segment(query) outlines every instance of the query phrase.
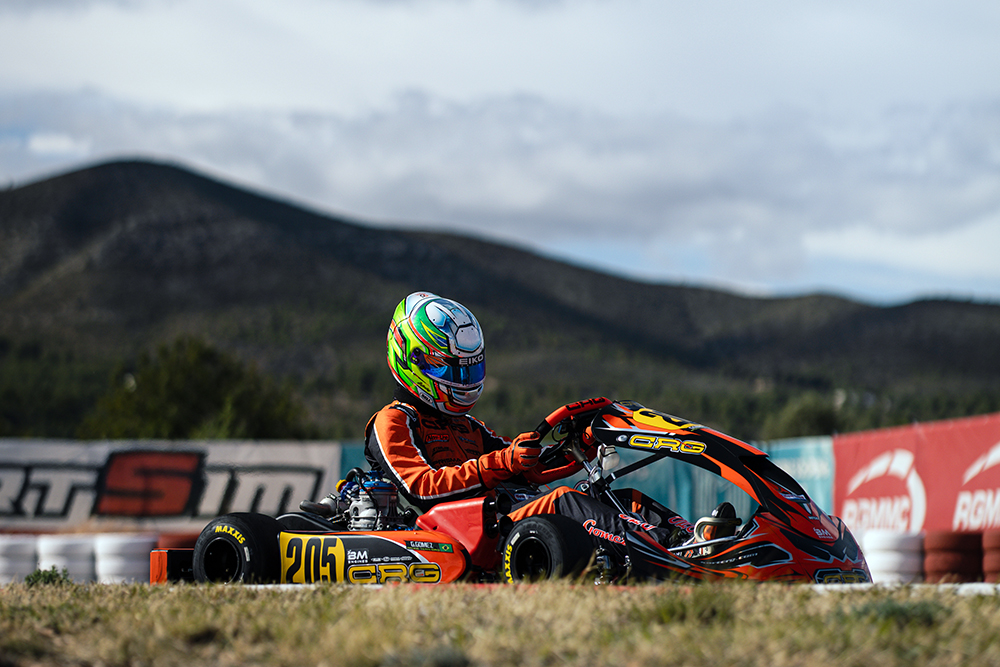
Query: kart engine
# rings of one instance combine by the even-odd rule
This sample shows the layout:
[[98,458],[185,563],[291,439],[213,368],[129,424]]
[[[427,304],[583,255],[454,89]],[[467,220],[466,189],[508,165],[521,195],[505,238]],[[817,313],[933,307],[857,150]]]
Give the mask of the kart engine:
[[348,529],[369,531],[388,529],[398,523],[397,500],[397,491],[395,486],[387,481],[379,479],[365,479],[358,483],[347,483],[342,491],[342,496],[348,503]]
[[394,484],[382,478],[381,473],[375,470],[365,472],[359,468],[352,468],[337,486],[337,491],[317,502],[305,501],[300,502],[300,510],[325,517],[340,529],[355,531],[399,530],[411,528],[417,516],[412,507],[400,513],[398,503],[398,491]]
[[393,530],[406,527],[411,518],[408,514],[398,512],[398,490],[392,483],[383,479],[377,471],[362,472],[356,469],[350,472],[340,490],[340,507],[345,509],[348,530],[368,531]]

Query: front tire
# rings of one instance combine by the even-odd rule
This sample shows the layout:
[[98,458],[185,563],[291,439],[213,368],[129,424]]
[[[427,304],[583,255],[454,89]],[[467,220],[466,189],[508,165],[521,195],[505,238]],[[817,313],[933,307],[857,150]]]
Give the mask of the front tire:
[[193,555],[193,573],[197,582],[245,583],[270,583],[278,581],[280,570],[279,537],[281,527],[277,520],[266,515],[250,513],[233,513],[216,518],[203,529],[196,542]]
[[506,539],[503,554],[503,579],[509,583],[544,580],[576,576],[587,566],[594,551],[593,541],[580,524],[565,516],[552,514],[530,517],[516,523]]

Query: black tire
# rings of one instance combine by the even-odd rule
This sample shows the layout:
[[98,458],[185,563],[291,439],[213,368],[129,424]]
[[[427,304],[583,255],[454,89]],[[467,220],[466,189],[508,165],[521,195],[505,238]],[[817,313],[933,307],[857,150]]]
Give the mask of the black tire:
[[542,580],[576,576],[587,566],[594,551],[594,545],[589,535],[579,523],[565,516],[552,514],[530,517],[515,523],[504,544],[503,557],[503,579],[509,583]]
[[280,572],[279,535],[281,527],[277,520],[266,515],[250,513],[233,513],[216,518],[203,529],[196,542],[193,554],[193,573],[197,582],[247,583],[272,583],[278,580]]

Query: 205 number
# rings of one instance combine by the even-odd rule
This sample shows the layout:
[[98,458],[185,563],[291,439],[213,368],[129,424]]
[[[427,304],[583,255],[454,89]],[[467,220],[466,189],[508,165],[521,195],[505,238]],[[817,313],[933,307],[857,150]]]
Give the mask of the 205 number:
[[343,568],[345,552],[343,541],[335,537],[315,537],[305,538],[297,536],[287,537],[282,534],[281,539],[283,574],[282,580],[286,583],[306,583],[343,581]]
[[362,584],[379,584],[412,582],[434,584],[442,581],[441,565],[431,562],[395,563],[359,563],[348,565],[345,558],[346,550],[342,539],[331,536],[307,537],[281,534],[282,569],[282,583],[344,582]]

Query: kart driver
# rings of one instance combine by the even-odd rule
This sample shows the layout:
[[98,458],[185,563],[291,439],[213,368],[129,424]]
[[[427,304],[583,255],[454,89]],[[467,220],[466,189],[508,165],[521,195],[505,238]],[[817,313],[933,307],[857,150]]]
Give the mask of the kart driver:
[[[387,362],[397,383],[393,401],[372,416],[366,428],[366,458],[410,503],[424,511],[439,502],[497,493],[509,494],[514,504],[509,517],[516,522],[529,516],[554,513],[571,517],[585,526],[597,545],[602,539],[618,545],[627,530],[645,530],[664,546],[675,547],[691,539],[692,526],[676,513],[631,488],[614,492],[632,514],[625,514],[565,485],[543,494],[538,487],[573,474],[584,466],[566,457],[540,466],[540,435],[535,432],[522,433],[512,440],[504,439],[469,414],[481,394],[485,377],[484,341],[480,326],[472,312],[457,302],[423,291],[407,295],[395,310],[387,335]],[[597,454],[594,442],[585,442],[588,461]]]

